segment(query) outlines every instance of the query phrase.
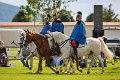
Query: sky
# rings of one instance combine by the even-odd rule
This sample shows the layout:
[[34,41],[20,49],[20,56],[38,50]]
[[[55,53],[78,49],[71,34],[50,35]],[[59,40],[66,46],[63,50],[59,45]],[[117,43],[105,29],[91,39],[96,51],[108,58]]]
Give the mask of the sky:
[[[91,13],[92,13],[94,9],[94,5],[103,5],[103,7],[107,7],[108,9],[108,5],[111,3],[112,4],[112,8],[116,14],[119,14],[119,17],[118,17],[120,20],[120,0],[77,0],[77,2],[75,1],[76,2],[69,3],[69,7],[67,7],[67,10],[70,10],[74,13],[78,12],[76,11],[81,11],[83,14],[83,18],[81,18],[85,21],[87,16]],[[0,2],[2,2],[10,4],[17,6],[26,5],[27,4],[27,0],[0,0]],[[74,17],[75,20],[75,14],[72,14]]]

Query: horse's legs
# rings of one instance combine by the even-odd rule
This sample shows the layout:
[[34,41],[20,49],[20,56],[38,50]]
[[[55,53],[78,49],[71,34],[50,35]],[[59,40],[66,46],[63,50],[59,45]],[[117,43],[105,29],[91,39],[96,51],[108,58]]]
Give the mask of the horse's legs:
[[70,66],[68,70],[68,72],[69,74],[72,67],[72,74],[76,73],[75,72],[73,62],[71,58],[69,59],[70,63]]
[[64,64],[66,69],[66,64],[65,65],[66,62],[65,58],[63,61],[65,63],[61,65],[60,68],[60,72],[62,72],[62,66],[63,68]]
[[97,57],[99,60],[102,67],[102,71],[101,74],[105,73],[104,72],[104,68],[103,61],[100,55],[97,56]]
[[79,68],[79,66],[78,57],[76,57],[75,61],[76,59],[76,67],[78,71],[82,73],[82,68]]
[[67,66],[69,62],[68,59],[65,59],[64,62],[65,66],[64,73],[67,73]]
[[68,57],[65,56],[67,55],[63,55],[57,60],[56,65],[56,74],[60,74],[59,73],[58,69],[60,61]]
[[30,59],[30,65],[29,69],[31,70],[33,66],[33,55]]
[[87,73],[88,75],[90,73],[90,69],[92,66],[94,62],[94,56],[92,56],[91,59],[91,61],[88,68]]
[[55,69],[53,69],[50,65],[50,56],[47,56],[46,59],[47,59],[47,63],[48,67],[54,71],[55,72],[56,72]]
[[39,54],[39,58],[38,69],[35,73],[38,74],[42,71],[42,61],[43,57]]

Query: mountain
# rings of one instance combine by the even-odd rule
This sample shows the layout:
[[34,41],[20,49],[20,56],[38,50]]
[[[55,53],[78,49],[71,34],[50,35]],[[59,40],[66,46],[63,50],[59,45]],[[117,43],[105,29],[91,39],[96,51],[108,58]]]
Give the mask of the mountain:
[[0,22],[11,22],[13,18],[17,13],[19,11],[19,7],[18,7],[8,4],[0,2]]

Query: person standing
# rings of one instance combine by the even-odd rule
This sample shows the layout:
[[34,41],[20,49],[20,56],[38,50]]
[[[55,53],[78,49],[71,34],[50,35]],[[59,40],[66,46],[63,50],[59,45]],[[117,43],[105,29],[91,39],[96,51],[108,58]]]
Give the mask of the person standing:
[[2,41],[0,41],[0,66],[5,67],[9,67],[7,66],[8,62],[8,58],[7,54],[6,49],[7,48],[3,47],[4,42]]

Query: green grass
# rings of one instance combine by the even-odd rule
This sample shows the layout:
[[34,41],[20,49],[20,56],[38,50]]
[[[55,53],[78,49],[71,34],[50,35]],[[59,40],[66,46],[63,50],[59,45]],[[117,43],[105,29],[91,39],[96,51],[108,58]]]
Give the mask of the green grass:
[[18,48],[11,48],[11,55],[17,55],[18,53]]
[[79,73],[78,71],[75,71],[75,74],[65,74],[59,73],[61,74],[56,74],[47,67],[44,66],[44,61],[43,64],[43,70],[41,74],[34,74],[34,73],[37,69],[38,60],[34,60],[34,66],[32,70],[31,71],[24,67],[23,66],[19,60],[12,60],[8,62],[10,63],[14,62],[16,63],[16,67],[15,68],[7,67],[4,68],[0,67],[0,80],[120,80],[120,61],[115,64],[116,65],[111,65],[109,62],[108,67],[105,68],[105,72],[104,74],[100,74],[101,70],[101,68],[93,68],[92,67],[91,72],[88,76],[88,74],[86,74],[87,70],[86,68],[83,69],[83,73]]

